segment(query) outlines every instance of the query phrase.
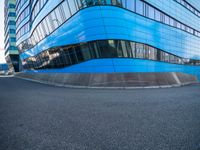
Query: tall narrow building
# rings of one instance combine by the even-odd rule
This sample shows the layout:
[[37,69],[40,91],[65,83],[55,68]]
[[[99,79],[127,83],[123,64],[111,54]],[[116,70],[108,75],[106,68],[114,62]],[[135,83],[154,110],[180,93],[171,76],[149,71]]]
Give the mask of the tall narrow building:
[[15,9],[16,5],[16,0],[5,0],[4,3],[5,7],[4,8],[4,17],[5,15],[4,24],[5,24],[4,28],[5,34],[4,32],[5,38],[4,42],[5,44],[5,48],[4,46],[5,52],[6,60],[9,66],[9,70],[14,72],[18,72],[19,70],[19,63],[20,59],[19,58],[19,54],[18,50],[16,46],[16,13]]

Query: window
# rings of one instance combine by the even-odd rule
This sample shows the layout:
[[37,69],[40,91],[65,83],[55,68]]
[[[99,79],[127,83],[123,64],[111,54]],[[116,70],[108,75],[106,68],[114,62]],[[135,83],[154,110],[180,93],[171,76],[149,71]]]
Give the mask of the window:
[[91,54],[93,58],[99,58],[100,56],[99,52],[99,48],[97,42],[89,42],[89,47]]
[[[126,0],[122,0],[122,6],[123,8],[127,8],[127,4]],[[134,2],[134,0],[131,1]]]
[[156,58],[157,54],[157,50],[154,48],[149,46],[149,59],[154,60],[158,59]]
[[101,57],[106,58],[116,57],[117,53],[115,48],[114,45],[114,41],[112,40],[108,40],[110,41],[98,41],[99,48],[101,53]]
[[63,25],[64,20],[61,14],[60,7],[59,7],[55,9],[55,12],[56,18],[58,21],[59,27],[62,23]]
[[40,36],[40,40],[42,40],[45,36],[45,34],[41,24],[38,24],[40,25],[36,28],[38,28],[38,32]]
[[122,7],[122,0],[112,0],[112,4],[118,6]]
[[155,9],[153,7],[149,6],[147,8],[148,14],[148,16],[150,19],[154,19],[155,13]]
[[79,55],[77,54],[78,59],[79,58],[83,57],[84,62],[85,61],[91,59],[91,56],[88,45],[86,44],[81,44],[80,47],[80,49],[82,53],[82,56],[80,53]]
[[33,46],[34,45],[36,44],[34,36],[32,34],[31,38],[31,42]]
[[[67,2],[66,1],[62,3],[61,8],[62,8],[61,11],[65,14],[63,15],[65,19],[66,20],[71,16]],[[71,0],[69,1],[73,2]],[[72,12],[72,10],[70,11]],[[72,13],[72,14],[73,14],[74,13]]]
[[178,21],[177,24],[177,28],[179,28],[180,30],[181,26],[181,25]]
[[40,39],[39,38],[37,31],[36,30],[33,32],[33,36],[36,44],[38,43]]
[[149,46],[145,45],[144,45],[144,57],[145,59],[149,59],[149,53],[150,55]]
[[137,43],[136,46],[136,58],[144,58],[144,45],[142,44]]
[[53,30],[52,24],[50,22],[50,17],[48,16],[44,19],[46,23],[46,25],[47,25],[50,32],[50,34]]
[[157,10],[155,10],[155,20],[161,22],[161,13]]
[[[68,8],[68,6],[67,6],[67,2],[65,1],[65,2],[63,2],[63,4],[62,3],[63,6],[65,11],[67,11],[68,12],[68,9],[70,8],[71,15],[75,14],[75,12],[77,11],[76,4],[75,4],[75,0],[68,0],[69,8]],[[68,16],[68,15],[67,15]],[[69,18],[69,17],[68,18]]]
[[41,23],[41,25],[44,31],[44,36],[45,38],[48,34],[49,36],[49,30],[45,23],[44,24],[44,19]]
[[166,15],[164,15],[164,21],[165,19],[164,23],[169,25],[170,23],[169,17]]
[[136,0],[136,12],[141,15],[144,15],[144,3],[142,1],[138,0]]
[[76,64],[78,62],[76,52],[74,48],[75,47],[71,47],[70,49],[69,47],[69,51],[68,49],[70,58],[72,64]]
[[135,0],[131,0],[127,6],[127,10],[128,9],[132,11],[135,12]]
[[42,19],[44,20],[42,21],[45,29],[46,30],[46,34],[49,35],[51,32],[47,23],[46,19]]
[[52,23],[54,29],[52,30],[55,30],[59,25],[60,24],[61,24],[57,18],[56,19],[55,11],[53,11],[53,13],[52,11],[50,15]]
[[125,41],[121,41],[121,46],[123,54],[124,57],[128,57],[127,49],[126,44],[126,42]]
[[131,52],[135,51],[133,49],[135,48],[134,43],[134,42],[125,41],[126,49],[127,53],[127,57],[131,58],[136,57],[132,55],[134,54]]
[[174,19],[170,18],[169,22],[171,26],[174,26]]
[[[83,8],[82,0],[77,0],[78,8],[81,9]],[[67,0],[69,1],[71,0]]]
[[119,40],[116,40],[115,43],[116,48],[118,57],[124,57],[122,49],[121,44]]
[[[200,61],[198,60],[187,59],[176,56],[160,50],[144,44],[127,41],[119,40],[103,40],[101,41],[97,41],[86,43],[77,44],[72,46],[67,46],[54,48],[44,51],[33,57],[27,58],[28,59],[22,61],[23,63],[24,68],[31,69],[55,68],[58,68],[68,66],[72,64],[76,64],[85,61],[96,58],[118,58],[122,57],[127,58],[135,58],[135,52],[136,54],[136,58],[152,60],[157,60],[165,62],[180,64],[195,65],[200,65]],[[98,54],[101,53],[101,55]]]

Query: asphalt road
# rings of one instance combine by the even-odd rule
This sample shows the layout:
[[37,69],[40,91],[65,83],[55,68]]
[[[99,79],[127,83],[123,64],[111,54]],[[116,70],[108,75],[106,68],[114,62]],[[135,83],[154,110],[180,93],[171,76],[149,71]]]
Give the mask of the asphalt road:
[[40,84],[14,78],[0,78],[0,150],[200,150],[200,85],[189,86],[178,88],[156,89],[124,90],[109,90],[87,89],[71,89]]

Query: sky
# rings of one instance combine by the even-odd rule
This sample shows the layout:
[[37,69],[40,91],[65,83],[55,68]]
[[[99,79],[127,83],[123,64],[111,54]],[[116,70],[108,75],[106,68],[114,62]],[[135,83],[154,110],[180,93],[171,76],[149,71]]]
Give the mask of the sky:
[[1,50],[4,48],[4,0],[0,0],[0,63],[4,63],[5,62],[4,55],[4,51]]

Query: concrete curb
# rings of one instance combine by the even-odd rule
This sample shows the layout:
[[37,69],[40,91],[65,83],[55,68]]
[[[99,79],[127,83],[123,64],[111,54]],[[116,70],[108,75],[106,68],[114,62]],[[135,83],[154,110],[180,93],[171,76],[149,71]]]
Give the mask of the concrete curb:
[[13,76],[15,75],[0,75],[0,77],[5,78],[15,77]]
[[198,83],[191,83],[191,82],[179,84],[167,85],[152,86],[148,86],[134,87],[108,87],[104,86],[106,87],[102,87],[86,86],[78,86],[68,85],[53,83],[51,83],[43,81],[36,80],[28,78],[27,78],[16,76],[13,77],[29,81],[38,83],[48,85],[59,87],[71,88],[76,89],[114,89],[112,90],[117,89],[125,90],[138,89],[152,89],[165,88],[180,87],[189,85],[200,84]]

